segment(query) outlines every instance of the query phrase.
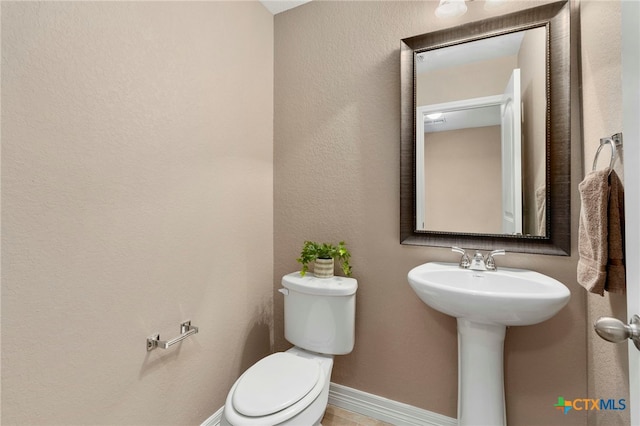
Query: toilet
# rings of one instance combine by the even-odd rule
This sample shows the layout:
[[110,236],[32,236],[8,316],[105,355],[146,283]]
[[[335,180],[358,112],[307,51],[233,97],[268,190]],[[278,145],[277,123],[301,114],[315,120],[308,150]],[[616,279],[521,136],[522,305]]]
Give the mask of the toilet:
[[273,426],[277,425],[304,426],[319,425],[326,409],[334,355],[343,355],[352,352],[355,340],[355,295],[357,288],[357,280],[344,277],[318,278],[309,273],[302,277],[298,271],[283,277],[280,291],[284,296],[284,310],[285,338],[295,346],[285,352],[278,352],[263,358],[243,373],[233,385],[226,399],[221,422],[221,426]]

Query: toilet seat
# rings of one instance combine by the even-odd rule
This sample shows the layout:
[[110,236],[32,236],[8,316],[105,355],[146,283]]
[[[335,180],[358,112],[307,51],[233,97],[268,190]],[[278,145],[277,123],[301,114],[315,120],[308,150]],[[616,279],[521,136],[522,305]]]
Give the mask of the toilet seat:
[[254,425],[279,424],[295,416],[311,405],[323,390],[326,381],[319,363],[315,360],[302,357],[286,352],[281,352],[267,356],[248,369],[236,382],[229,393],[225,406],[225,415],[232,424],[247,426]]
[[259,361],[245,372],[240,378],[232,399],[234,408],[242,415],[254,417],[269,415],[287,408],[300,400],[314,388],[320,376],[320,367],[318,363],[313,361],[283,352],[270,355]]

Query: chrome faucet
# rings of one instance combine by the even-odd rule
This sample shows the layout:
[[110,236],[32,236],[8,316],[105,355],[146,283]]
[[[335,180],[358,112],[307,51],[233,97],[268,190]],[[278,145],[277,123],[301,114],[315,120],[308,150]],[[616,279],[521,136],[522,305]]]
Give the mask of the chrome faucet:
[[471,264],[468,269],[474,270],[485,271],[487,270],[484,257],[479,251],[476,251],[471,262]]
[[459,266],[464,269],[484,271],[493,271],[497,270],[494,258],[497,255],[505,255],[505,250],[494,250],[487,254],[485,258],[480,251],[476,251],[472,259],[470,259],[465,250],[458,247],[452,247],[452,251],[462,254]]

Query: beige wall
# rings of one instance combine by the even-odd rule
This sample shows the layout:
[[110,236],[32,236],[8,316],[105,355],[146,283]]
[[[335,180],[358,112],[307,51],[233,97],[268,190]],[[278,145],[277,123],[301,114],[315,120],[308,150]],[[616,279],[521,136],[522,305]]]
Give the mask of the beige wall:
[[[581,1],[582,59],[584,142],[584,164],[585,174],[592,170],[594,155],[599,145],[599,139],[622,131],[621,42],[620,24],[621,20],[620,1]],[[628,400],[628,355],[626,344],[615,345],[604,341],[589,329],[588,335],[588,367],[589,395],[594,398],[602,397]],[[599,316],[611,316],[624,320],[628,318],[626,310],[626,297],[619,295],[605,293],[604,297],[592,294],[587,296],[588,308],[587,324],[592,324]],[[610,411],[590,414],[588,425],[629,425],[629,411]],[[598,168],[607,167],[610,159],[610,148],[604,148],[599,156]],[[618,161],[614,168],[622,180],[623,177],[623,161]]]
[[[400,108],[399,46],[402,38],[489,16],[480,2],[469,2],[469,12],[459,20],[436,20],[433,14],[437,2],[313,2],[275,17],[275,112],[274,145],[275,290],[282,275],[300,268],[295,260],[305,239],[329,241],[346,240],[353,253],[354,276],[359,280],[355,349],[351,355],[337,357],[332,381],[449,416],[456,417],[457,367],[456,321],[427,307],[412,293],[405,276],[412,267],[427,261],[455,261],[459,258],[447,249],[399,245],[399,162]],[[585,412],[564,416],[552,408],[558,396],[586,396],[586,306],[584,290],[576,284],[576,256],[560,257],[510,253],[499,261],[501,265],[534,269],[564,282],[572,292],[571,302],[555,318],[538,325],[508,329],[505,356],[508,420],[517,425],[583,425],[587,421]],[[574,189],[581,178],[579,114],[573,116],[575,162],[572,167]],[[274,305],[276,350],[289,347],[282,334],[282,299],[276,292]],[[574,51],[573,107],[578,112],[577,55]],[[532,6],[534,2],[509,2],[499,13]],[[573,209],[574,253],[578,215]],[[571,200],[576,207],[577,189]]]
[[[258,2],[2,2],[2,425],[174,425],[199,424],[221,407],[230,386],[244,368],[269,352],[272,326],[273,224],[272,219],[273,17]],[[179,335],[179,323],[187,318],[200,328],[200,333],[167,350],[145,351],[146,337],[157,332],[165,340]]]
[[[425,224],[421,228],[435,231],[452,232],[487,233],[498,234],[502,232],[501,126],[480,127],[438,132],[425,133],[424,168],[425,172],[425,206],[445,206],[444,208],[428,209],[425,213]],[[446,184],[441,183],[443,176],[447,178]],[[473,211],[473,221],[468,215]]]

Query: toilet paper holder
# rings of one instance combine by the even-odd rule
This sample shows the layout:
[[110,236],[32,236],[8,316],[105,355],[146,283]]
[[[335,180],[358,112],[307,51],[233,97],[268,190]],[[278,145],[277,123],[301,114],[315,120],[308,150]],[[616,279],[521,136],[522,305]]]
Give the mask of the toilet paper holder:
[[194,334],[198,333],[198,327],[192,326],[190,320],[180,323],[180,335],[170,340],[166,341],[161,341],[159,334],[155,334],[146,338],[146,346],[148,352],[156,348],[168,349],[171,346],[177,343]]

